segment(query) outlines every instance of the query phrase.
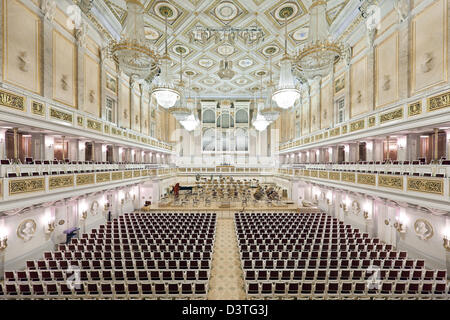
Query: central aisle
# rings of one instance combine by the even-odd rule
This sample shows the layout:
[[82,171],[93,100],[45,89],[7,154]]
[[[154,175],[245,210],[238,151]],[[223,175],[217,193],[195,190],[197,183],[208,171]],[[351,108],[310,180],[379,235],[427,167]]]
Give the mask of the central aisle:
[[240,261],[233,219],[218,218],[216,226],[216,234],[212,264],[211,274],[209,284],[208,299],[213,300],[230,300],[245,299],[244,283],[242,270],[240,265]]

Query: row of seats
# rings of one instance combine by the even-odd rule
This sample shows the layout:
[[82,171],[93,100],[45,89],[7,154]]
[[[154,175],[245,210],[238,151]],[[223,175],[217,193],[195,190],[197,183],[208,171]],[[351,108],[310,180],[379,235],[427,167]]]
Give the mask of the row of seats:
[[45,260],[31,261],[32,260],[26,262],[28,270],[55,270],[60,269],[65,270],[72,266],[72,268],[77,267],[83,269],[152,269],[170,269],[174,270],[179,269],[209,269],[211,265],[210,260]]
[[[59,245],[60,251],[44,253],[44,260],[27,260],[26,271],[5,271],[5,291],[3,295],[10,299],[33,298],[47,297],[52,299],[95,298],[131,298],[135,299],[154,298],[187,298],[206,297],[213,249],[216,218],[215,214],[196,215],[178,214],[142,213],[125,214],[106,224],[68,245]],[[101,245],[87,244],[90,240],[99,241],[96,237],[111,234],[115,226],[120,227],[126,226],[128,220],[143,220],[144,227],[149,221],[149,217],[165,219],[161,224],[170,228],[182,219],[191,225],[191,228],[180,230],[181,238],[189,241],[193,239],[195,244],[169,245],[137,244],[143,235],[140,231],[132,228],[127,229],[126,239],[121,239],[117,245],[107,244],[108,239],[101,239]],[[171,238],[165,229],[159,226],[155,231],[162,244]],[[70,289],[66,284],[71,281],[80,282],[81,288]],[[156,251],[160,249],[173,249],[183,249],[179,251]],[[109,286],[112,290],[103,290]],[[145,247],[146,251],[139,251]],[[131,240],[137,241],[134,245]]]
[[[426,291],[429,297],[447,298],[446,276],[446,271],[425,269],[424,259],[408,259],[406,251],[395,251],[392,246],[387,247],[377,239],[370,239],[367,234],[342,223],[335,218],[322,213],[285,214],[280,216],[275,213],[265,213],[255,214],[235,213],[236,235],[238,239],[241,261],[248,298],[288,298],[299,299],[350,298],[354,297],[376,299],[380,298],[407,297],[407,290],[415,299]],[[283,239],[282,251],[266,251],[268,246],[262,242],[261,234],[276,238]],[[308,236],[309,243],[298,245],[289,244],[294,226]],[[330,244],[330,233],[339,233],[346,244]],[[364,287],[372,282],[381,286],[374,289]],[[349,241],[359,240],[361,244],[349,243]],[[409,282],[414,285],[407,289]],[[289,245],[291,250],[286,250]]]
[[98,283],[82,282],[69,284],[65,283],[25,284],[11,284],[0,285],[0,299],[75,299],[174,299],[205,299],[207,293],[208,287],[207,283],[156,283],[142,282],[114,283],[104,282]]
[[179,260],[183,259],[188,260],[210,260],[212,255],[210,251],[197,251],[189,252],[189,247],[177,246],[177,251],[160,251],[155,248],[154,250],[138,251],[106,251],[96,248],[93,250],[88,249],[84,250],[77,249],[72,251],[48,252],[44,252],[44,259],[47,260],[110,260],[114,259],[119,260],[123,259],[128,260],[134,259],[135,260],[159,260],[163,259],[170,260]]
[[341,260],[337,259],[327,260],[308,259],[292,260],[247,260],[242,260],[242,269],[302,269],[358,269],[362,268],[366,269],[376,267],[383,269],[419,269],[424,268],[424,260],[389,260],[391,259],[383,260],[376,260],[366,259],[362,260],[356,259],[352,260],[346,259]]
[[313,270],[300,270],[245,270],[244,277],[245,280],[249,281],[284,280],[294,280],[298,281],[305,280],[313,280],[315,279],[325,281],[346,281],[350,280],[355,281],[372,279],[385,280],[399,280],[406,281],[410,280],[419,281],[446,281],[447,275],[446,270],[432,270],[416,269],[386,270],[373,268],[371,269],[357,269],[353,270],[345,269]]
[[274,299],[279,298],[302,299],[402,299],[448,299],[450,296],[450,288],[445,282],[437,283],[429,282],[425,283],[413,282],[375,282],[371,283],[365,282],[345,282],[341,283],[337,282],[317,282],[247,282],[246,287],[247,295],[249,299]]
[[191,281],[197,281],[199,282],[208,281],[210,276],[209,270],[194,270],[160,271],[132,270],[122,271],[124,270],[77,270],[53,271],[30,270],[26,271],[11,271],[5,272],[4,283],[17,282],[23,283],[27,282],[31,283],[36,282],[52,282],[69,281],[75,276],[82,281],[133,281],[137,280],[142,281]]

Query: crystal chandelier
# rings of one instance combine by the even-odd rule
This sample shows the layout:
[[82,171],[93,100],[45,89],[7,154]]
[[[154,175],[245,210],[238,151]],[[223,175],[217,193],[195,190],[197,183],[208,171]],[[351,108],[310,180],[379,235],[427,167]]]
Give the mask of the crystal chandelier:
[[166,35],[165,42],[165,54],[161,57],[160,62],[160,75],[155,80],[155,85],[153,89],[152,94],[156,99],[158,104],[164,108],[168,109],[174,106],[177,101],[180,97],[180,93],[176,90],[173,83],[172,76],[170,68],[172,66],[172,62],[170,57],[168,53],[167,44],[168,33],[167,32],[167,24],[168,12],[160,12],[165,15],[165,31]]
[[255,94],[255,103],[257,111],[252,121],[253,126],[254,126],[257,131],[264,131],[270,123],[270,121],[267,121],[264,116],[261,115],[260,110],[263,106],[265,101],[261,98],[257,100],[256,97],[256,92]]
[[179,47],[177,51],[179,53],[180,57],[180,78],[179,82],[180,92],[179,107],[174,107],[170,109],[170,113],[174,116],[177,121],[182,121],[186,119],[190,114],[190,110],[185,106],[183,106],[183,100],[181,96],[181,89],[184,85],[182,77],[183,67],[183,53],[185,52],[185,48]]
[[310,24],[308,38],[307,42],[299,52],[296,58],[296,63],[301,70],[305,77],[311,80],[317,77],[324,77],[330,73],[334,64],[339,60],[343,50],[342,44],[331,41],[328,28],[328,24],[326,18],[326,1],[320,0],[314,0],[310,8]]
[[272,57],[270,55],[269,59],[269,63],[270,69],[269,74],[270,78],[267,89],[268,91],[266,102],[266,104],[261,108],[260,112],[262,116],[264,116],[265,119],[271,123],[277,120],[279,116],[280,112],[278,108],[273,106],[272,99],[272,89],[273,85],[272,76],[272,66],[271,61]]
[[118,63],[121,69],[127,76],[132,77],[138,80],[145,80],[150,76],[151,72],[158,60],[158,58],[155,47],[145,38],[144,28],[143,7],[139,2],[131,0],[126,0],[128,15],[119,41],[112,41],[108,46],[109,53]]
[[287,109],[293,106],[295,102],[300,96],[299,90],[296,87],[294,81],[294,77],[292,73],[292,61],[290,57],[287,52],[287,21],[288,11],[285,11],[284,17],[285,19],[285,52],[280,62],[280,78],[277,90],[272,94],[272,99],[275,100],[278,106],[283,109]]
[[[186,106],[190,113],[184,120],[180,121],[180,123],[187,131],[191,131],[195,129],[200,123],[196,113],[196,100],[190,97],[190,90],[189,92],[189,97],[186,101]],[[189,77],[189,89],[190,87],[190,75]]]

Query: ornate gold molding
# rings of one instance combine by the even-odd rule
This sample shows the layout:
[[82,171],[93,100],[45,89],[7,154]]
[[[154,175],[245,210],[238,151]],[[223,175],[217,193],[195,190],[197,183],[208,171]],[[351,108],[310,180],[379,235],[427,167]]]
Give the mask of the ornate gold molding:
[[310,176],[313,177],[318,177],[318,171],[314,170],[310,170]]
[[395,176],[383,175],[379,175],[378,178],[378,186],[381,187],[403,190],[403,177]]
[[310,176],[310,171],[308,170],[303,170],[303,175],[306,176]]
[[324,171],[319,171],[319,178],[326,179],[328,179],[328,172]]
[[33,101],[32,104],[31,112],[36,115],[43,116],[45,115],[45,109],[44,104],[36,101]]
[[17,110],[23,111],[27,111],[25,109],[25,98],[5,91],[0,91],[0,105]]
[[446,92],[448,93],[441,94],[427,99],[427,112],[430,112],[438,110],[449,107],[450,105],[450,92]]
[[443,179],[434,179],[416,178],[408,177],[407,180],[407,190],[410,191],[443,195],[444,191],[444,184]]
[[136,177],[140,177],[141,175],[141,171],[139,170],[134,170],[133,172],[133,176]]
[[355,183],[356,178],[355,177],[355,173],[343,172],[341,174],[341,180],[346,182]]
[[54,109],[55,108],[50,108],[50,117],[55,119],[70,123],[73,123],[73,115],[69,113],[67,113],[63,111]]
[[391,121],[401,119],[403,118],[403,108],[399,108],[390,112],[380,115],[380,124]]
[[422,105],[421,101],[418,101],[414,103],[408,105],[408,115],[409,117],[418,115],[422,113]]
[[133,172],[131,171],[125,171],[123,175],[124,177],[124,179],[129,179],[133,177]]
[[99,183],[106,182],[110,181],[111,178],[110,173],[97,173],[96,176],[96,182]]
[[329,172],[328,175],[329,175],[329,179],[337,181],[340,181],[340,173],[338,172]]
[[348,126],[347,125],[343,125],[342,128],[342,134],[346,134],[348,131]]
[[368,127],[372,127],[375,126],[376,122],[376,116],[372,116],[368,118]]
[[365,127],[364,119],[358,121],[350,123],[350,132],[353,132],[364,129]]
[[77,116],[77,122],[78,126],[83,126],[84,122],[84,118],[81,116]]
[[375,186],[376,184],[376,176],[372,174],[362,174],[358,173],[357,178],[357,183],[360,184],[370,185]]
[[148,170],[141,170],[141,176],[148,176]]
[[110,132],[110,126],[105,124],[104,127],[104,132],[105,134],[109,134]]
[[93,130],[101,132],[102,130],[102,123],[91,119],[87,119],[87,128]]
[[94,184],[95,182],[95,175],[93,174],[82,174],[76,176],[76,182],[77,186],[79,185],[83,185]]
[[60,188],[73,187],[74,185],[74,176],[72,175],[67,175],[63,176],[49,177],[49,189],[52,190]]
[[111,175],[111,180],[113,181],[122,180],[123,178],[123,172],[112,172]]
[[14,195],[26,193],[32,193],[41,191],[45,191],[45,178],[35,178],[33,179],[18,179],[10,180],[9,183],[9,196]]
[[340,127],[333,129],[330,131],[330,137],[332,137],[340,135]]

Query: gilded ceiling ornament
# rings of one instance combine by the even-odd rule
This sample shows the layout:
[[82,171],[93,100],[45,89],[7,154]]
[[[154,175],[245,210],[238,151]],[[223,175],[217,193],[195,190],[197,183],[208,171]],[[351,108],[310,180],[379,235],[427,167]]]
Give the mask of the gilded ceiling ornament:
[[17,236],[26,242],[32,239],[36,231],[36,223],[35,221],[31,219],[27,219],[20,223],[20,224],[17,229]]

